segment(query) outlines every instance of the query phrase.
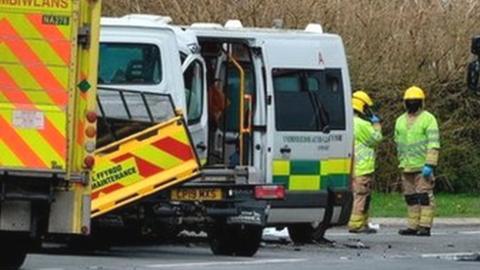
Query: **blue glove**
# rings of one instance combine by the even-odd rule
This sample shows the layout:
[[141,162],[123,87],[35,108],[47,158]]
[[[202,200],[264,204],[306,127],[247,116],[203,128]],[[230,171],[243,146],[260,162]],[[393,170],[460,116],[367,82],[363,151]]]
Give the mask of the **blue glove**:
[[375,124],[380,123],[381,119],[376,115],[373,114],[370,118],[371,123]]
[[424,165],[423,170],[422,168],[422,173],[423,177],[431,177],[433,173],[433,168],[429,165]]

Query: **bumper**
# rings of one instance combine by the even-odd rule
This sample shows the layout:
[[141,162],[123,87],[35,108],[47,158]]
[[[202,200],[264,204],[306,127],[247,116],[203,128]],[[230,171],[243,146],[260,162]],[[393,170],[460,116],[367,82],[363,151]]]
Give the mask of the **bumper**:
[[[185,188],[202,188],[221,189],[224,196],[221,200],[209,201],[192,201],[184,201],[168,202],[169,208],[173,210],[175,217],[180,217],[185,221],[190,219],[196,222],[203,221],[208,222],[214,220],[223,219],[229,224],[239,224],[265,226],[268,206],[268,201],[255,199],[255,185],[202,184],[189,184],[182,186]],[[170,198],[169,191],[164,198]]]
[[285,225],[285,224],[300,223],[329,222],[327,223],[334,226],[339,225],[345,225],[349,219],[352,207],[352,193],[348,190],[326,190],[315,192],[287,192],[285,200],[271,202],[271,208],[267,220],[268,226]]

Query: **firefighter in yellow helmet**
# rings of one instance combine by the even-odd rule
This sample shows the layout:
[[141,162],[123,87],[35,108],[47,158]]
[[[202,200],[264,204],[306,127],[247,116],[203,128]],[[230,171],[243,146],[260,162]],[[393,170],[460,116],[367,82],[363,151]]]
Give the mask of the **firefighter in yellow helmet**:
[[354,113],[354,166],[353,189],[354,197],[353,210],[348,225],[350,233],[375,233],[376,231],[368,226],[368,214],[371,197],[371,190],[373,179],[373,175],[375,168],[375,148],[382,139],[381,126],[379,117],[372,113],[371,109],[373,102],[366,92],[362,91],[356,91],[353,95],[352,102]]
[[433,223],[434,213],[434,197],[433,190],[435,181],[433,171],[437,165],[440,146],[439,130],[436,118],[429,112],[423,109],[425,101],[425,95],[423,90],[415,85],[406,90],[404,97],[406,112],[397,118],[395,126],[395,139],[400,168],[402,172],[402,181],[403,191],[408,210],[408,227],[399,231],[400,235],[430,236],[430,231]]

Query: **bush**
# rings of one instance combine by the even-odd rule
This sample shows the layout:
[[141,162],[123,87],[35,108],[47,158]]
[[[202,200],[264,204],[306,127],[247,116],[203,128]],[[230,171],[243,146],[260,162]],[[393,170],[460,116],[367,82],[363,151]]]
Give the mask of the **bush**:
[[469,54],[470,37],[480,30],[480,2],[472,0],[453,1],[437,0],[392,0],[388,1],[368,0],[296,0],[155,0],[104,0],[104,15],[121,15],[134,12],[170,15],[176,24],[188,24],[192,22],[224,22],[228,19],[241,19],[244,25],[270,27],[274,19],[282,19],[287,28],[302,28],[310,22],[320,22],[326,31],[340,33],[346,45],[353,87],[366,89],[382,106],[380,113],[384,119],[386,139],[379,151],[378,189],[385,191],[398,189],[398,173],[392,134],[394,120],[403,110],[401,99],[404,89],[413,84],[419,85],[427,91],[427,108],[438,117],[442,136],[441,162],[438,171],[440,187],[449,191],[480,190],[479,178],[480,172],[480,144],[478,140],[480,133],[480,97],[472,96],[467,90],[464,82]]

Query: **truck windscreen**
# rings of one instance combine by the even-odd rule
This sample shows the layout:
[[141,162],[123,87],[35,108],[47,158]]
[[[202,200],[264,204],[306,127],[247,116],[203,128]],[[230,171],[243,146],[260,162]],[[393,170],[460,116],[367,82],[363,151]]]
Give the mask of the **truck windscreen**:
[[273,69],[272,74],[275,99],[275,107],[276,129],[280,131],[322,131],[327,124],[330,130],[345,130],[345,105],[341,69],[310,70],[300,69]]
[[160,51],[156,45],[150,44],[107,43],[102,43],[100,47],[99,70],[99,84],[108,85],[156,85],[161,83],[162,77],[162,73]]

